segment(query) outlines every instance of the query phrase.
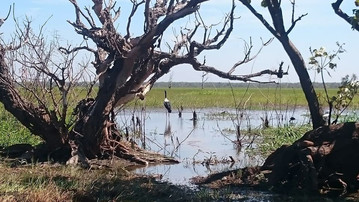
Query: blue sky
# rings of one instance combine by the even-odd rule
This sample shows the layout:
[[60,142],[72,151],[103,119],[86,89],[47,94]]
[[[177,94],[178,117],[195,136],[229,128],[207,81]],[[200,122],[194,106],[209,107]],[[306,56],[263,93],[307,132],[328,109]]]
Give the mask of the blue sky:
[[[309,14],[296,24],[297,25],[290,35],[291,39],[306,60],[310,57],[309,47],[316,48],[323,46],[328,52],[336,50],[336,42],[345,43],[346,52],[340,56],[337,69],[331,72],[332,77],[326,76],[326,81],[339,82],[342,77],[348,74],[357,73],[358,65],[356,59],[358,55],[358,39],[359,33],[351,30],[350,25],[335,15],[331,7],[331,1],[323,0],[299,0],[296,6],[296,16],[306,13]],[[4,17],[7,13],[9,4],[15,3],[15,15],[20,20],[29,17],[33,22],[35,30],[49,18],[46,28],[46,33],[50,36],[56,32],[60,35],[63,43],[71,43],[78,44],[83,39],[75,33],[73,28],[65,20],[73,21],[75,17],[73,6],[68,0],[2,0],[2,5],[0,9],[0,17]],[[260,47],[261,39],[266,40],[273,36],[264,27],[240,2],[236,2],[236,17],[240,17],[235,23],[235,29],[230,38],[221,50],[206,52],[200,56],[201,60],[206,56],[207,65],[212,65],[224,71],[228,71],[232,65],[243,57],[243,40],[247,40],[251,37],[256,50]],[[238,68],[235,74],[244,74],[259,71],[263,69],[276,69],[283,60],[286,68],[289,64],[289,75],[280,81],[285,82],[298,82],[297,76],[286,54],[280,44],[275,39],[268,47],[264,48],[257,58],[251,62]],[[211,0],[202,5],[201,14],[207,24],[218,23],[230,9],[231,0]],[[200,82],[202,73],[196,72],[187,66],[177,66],[169,74],[163,77],[161,81],[182,81]],[[122,33],[128,15],[129,7],[128,0],[119,0],[117,4],[121,6],[122,15],[119,21],[119,29]],[[178,33],[180,27],[190,23],[193,18],[180,20],[174,28],[166,32],[165,39],[170,42],[174,39],[173,33]],[[10,18],[0,29],[6,41],[14,30],[14,25]],[[142,33],[142,23],[141,12],[135,19],[131,31],[134,35]],[[286,19],[290,20],[291,9],[289,0],[284,0],[283,5],[283,11]],[[341,8],[349,14],[354,7],[354,0],[346,0]],[[80,7],[91,6],[92,0],[78,0]],[[208,75],[208,81],[215,81],[228,82],[213,75]],[[259,79],[265,81],[279,81],[269,76],[265,76]],[[309,71],[314,81],[320,82],[319,77],[314,75],[314,71]],[[267,16],[267,10],[258,6],[258,11]],[[260,0],[252,0],[252,5],[260,5]]]

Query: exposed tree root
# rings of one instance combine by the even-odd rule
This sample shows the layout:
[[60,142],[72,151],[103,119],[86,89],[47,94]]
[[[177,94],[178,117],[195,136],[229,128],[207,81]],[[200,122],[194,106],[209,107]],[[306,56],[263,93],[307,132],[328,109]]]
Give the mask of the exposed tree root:
[[172,158],[166,157],[160,154],[144,150],[140,148],[135,144],[131,143],[127,141],[122,141],[124,142],[120,142],[120,146],[118,148],[117,146],[118,156],[137,163],[145,165],[153,164],[164,163],[172,164],[179,163],[179,161]]

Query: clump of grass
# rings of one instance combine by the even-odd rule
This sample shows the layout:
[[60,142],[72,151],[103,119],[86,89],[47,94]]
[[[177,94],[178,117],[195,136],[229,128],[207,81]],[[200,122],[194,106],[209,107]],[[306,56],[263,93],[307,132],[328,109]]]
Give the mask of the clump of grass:
[[274,151],[279,148],[283,145],[289,145],[300,138],[308,131],[312,129],[311,125],[301,125],[299,126],[296,125],[292,126],[286,126],[275,128],[269,128],[259,131],[260,135],[262,138],[259,144],[259,152],[265,156],[267,156]]
[[12,168],[4,163],[0,163],[0,171],[0,201],[124,201],[192,201],[196,198],[195,191],[185,187],[180,187],[166,183],[158,182],[153,177],[140,177],[125,171],[124,167],[115,167],[103,169],[86,170],[74,167],[69,167],[62,165],[36,164]]
[[38,137],[34,135],[25,127],[14,117],[8,112],[4,109],[2,105],[0,105],[0,147],[6,147],[11,145],[25,143],[33,145],[37,145],[41,143],[42,142],[41,138]]
[[358,115],[357,111],[353,111],[345,115],[341,115],[338,120],[338,122],[355,122],[359,120],[359,113]]

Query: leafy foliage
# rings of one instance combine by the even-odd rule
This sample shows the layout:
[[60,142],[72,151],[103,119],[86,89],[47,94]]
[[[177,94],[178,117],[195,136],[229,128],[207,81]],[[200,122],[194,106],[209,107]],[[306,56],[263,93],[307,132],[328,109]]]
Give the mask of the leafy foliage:
[[261,5],[261,6],[265,8],[266,7],[268,6],[266,0],[262,0]]
[[338,48],[335,52],[331,54],[326,51],[324,47],[320,47],[319,49],[313,49],[313,51],[310,47],[310,51],[312,55],[309,59],[309,64],[312,66],[310,67],[318,72],[316,73],[323,73],[323,71],[326,71],[330,76],[330,72],[327,70],[331,70],[336,69],[337,65],[334,61],[334,59],[338,58],[339,60],[339,54],[346,52],[345,51],[343,47],[345,45],[338,42],[337,43]]
[[348,74],[343,78],[342,79],[341,86],[340,86],[336,96],[333,96],[330,101],[333,105],[334,113],[336,117],[337,118],[333,121],[335,122],[337,121],[339,117],[344,111],[352,102],[354,98],[354,97],[357,93],[359,85],[359,81],[357,81],[357,77],[354,73],[350,78]]
[[357,91],[359,86],[356,75],[354,74],[350,77],[348,75],[342,78],[341,84],[335,96],[329,97],[329,96],[324,79],[323,72],[326,71],[330,77],[330,70],[336,69],[337,65],[334,61],[336,58],[340,59],[338,55],[345,51],[343,48],[343,44],[340,44],[337,42],[338,49],[333,53],[329,53],[322,47],[318,49],[309,49],[312,55],[309,59],[309,63],[314,70],[318,73],[321,74],[322,80],[323,85],[326,93],[326,99],[329,106],[329,111],[328,124],[331,124],[331,117],[333,114],[335,118],[333,124],[337,122],[339,117],[344,111],[352,102]]
[[[353,12],[354,16],[352,18],[352,27],[354,30],[355,24],[356,26],[359,22],[359,9],[353,9]],[[358,7],[359,7],[359,0],[355,0],[355,6]]]

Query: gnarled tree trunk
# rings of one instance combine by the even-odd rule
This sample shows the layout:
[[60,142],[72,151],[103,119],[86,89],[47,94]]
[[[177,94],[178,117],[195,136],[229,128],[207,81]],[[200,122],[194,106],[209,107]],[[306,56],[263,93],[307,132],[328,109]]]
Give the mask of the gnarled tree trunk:
[[[116,107],[121,107],[135,98],[144,99],[156,81],[176,66],[180,64],[189,64],[196,70],[214,74],[226,79],[250,82],[259,82],[252,78],[265,74],[276,75],[281,78],[285,74],[280,67],[278,71],[266,70],[248,75],[234,75],[235,68],[251,60],[251,47],[245,55],[245,59],[233,65],[227,73],[214,67],[207,66],[204,61],[199,61],[197,57],[206,50],[220,49],[229,37],[233,29],[235,4],[233,0],[230,14],[226,16],[222,25],[205,26],[201,18],[196,18],[196,24],[192,29],[188,28],[181,30],[181,37],[177,37],[175,44],[169,48],[161,43],[165,31],[177,21],[198,11],[200,5],[207,0],[163,1],[131,1],[132,9],[128,17],[125,32],[121,34],[116,29],[116,21],[120,16],[120,6],[116,10],[116,5],[113,0],[107,4],[101,0],[92,1],[93,5],[92,9],[81,10],[76,0],[68,0],[74,6],[76,17],[74,22],[68,21],[74,28],[76,32],[86,40],[92,40],[94,47],[87,45],[70,48],[61,47],[56,50],[46,50],[43,34],[31,35],[29,21],[24,31],[18,30],[19,47],[14,47],[2,45],[0,55],[0,101],[4,104],[6,109],[11,113],[33,133],[43,138],[49,150],[54,150],[59,147],[71,145],[73,155],[81,153],[88,158],[94,158],[108,154],[112,154],[130,159],[145,164],[153,160],[139,158],[141,153],[135,148],[129,147],[123,140],[121,132],[116,129],[116,124],[111,114]],[[54,64],[54,71],[48,66],[52,53],[57,51],[58,55],[65,57],[71,54],[75,54],[82,49],[94,55],[93,65],[99,85],[99,89],[95,98],[85,97],[79,102],[75,110],[77,119],[72,122],[67,122],[68,98],[69,89],[77,85],[76,80],[68,81],[69,77],[72,73],[73,58],[60,64]],[[25,47],[20,58],[15,58],[22,68],[28,68],[44,76],[42,86],[34,86],[44,88],[51,93],[57,90],[62,98],[60,104],[52,93],[52,107],[45,104],[40,96],[36,96],[36,90],[26,88],[36,99],[35,103],[23,98],[18,91],[16,83],[21,86],[26,82],[32,82],[35,78],[30,78],[26,81],[19,81],[13,78],[9,70],[15,66],[4,58],[6,52],[16,51],[20,47]],[[141,7],[143,11],[143,33],[137,36],[131,36],[132,19]],[[194,37],[199,29],[204,29],[202,36],[201,42],[194,41]],[[209,31],[215,26],[221,26],[216,33]],[[30,62],[34,56],[39,57]],[[139,153],[131,156],[131,152]],[[71,64],[63,67],[62,64]],[[167,52],[162,50],[168,48]]]
[[63,146],[66,144],[66,134],[60,133],[60,125],[57,120],[57,118],[48,113],[41,108],[35,107],[32,103],[28,101],[23,99],[18,91],[15,86],[16,86],[10,74],[9,75],[8,67],[5,60],[5,54],[6,48],[0,45],[0,100],[3,104],[6,110],[10,112],[17,119],[34,134],[36,134],[42,138],[46,143],[46,148],[50,151],[54,150]]

